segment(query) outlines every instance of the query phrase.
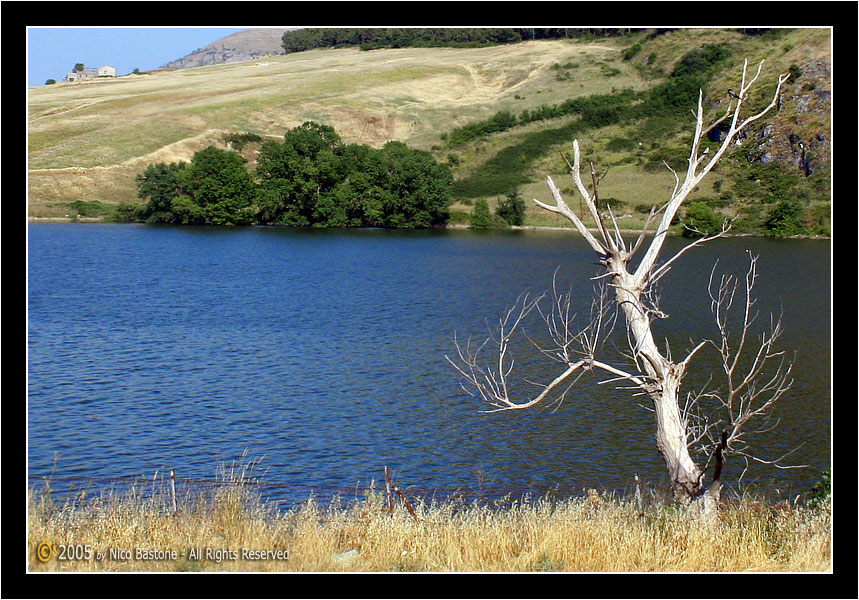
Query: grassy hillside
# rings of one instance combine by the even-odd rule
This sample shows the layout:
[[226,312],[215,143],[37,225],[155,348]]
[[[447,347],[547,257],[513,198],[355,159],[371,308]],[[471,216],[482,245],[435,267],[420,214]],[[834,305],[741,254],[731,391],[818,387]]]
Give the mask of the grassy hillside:
[[[333,126],[345,141],[380,146],[389,140],[399,140],[450,162],[458,181],[480,181],[481,171],[490,168],[515,170],[519,182],[515,188],[530,202],[525,225],[563,225],[567,224],[530,206],[531,197],[546,199],[545,176],[551,174],[563,188],[569,185],[558,150],[569,151],[573,135],[579,138],[584,153],[600,168],[611,168],[601,186],[601,197],[616,198],[628,226],[635,227],[647,205],[665,200],[674,180],[668,170],[647,168],[667,156],[682,156],[684,123],[659,123],[657,119],[592,128],[575,116],[533,122],[450,148],[445,140],[454,128],[488,118],[502,110],[517,114],[596,94],[616,94],[627,88],[642,93],[663,83],[684,55],[703,44],[728,42],[730,57],[710,82],[713,91],[734,86],[744,56],[754,63],[766,57],[760,88],[763,94],[778,74],[796,66],[803,76],[787,85],[784,105],[757,146],[765,145],[777,162],[795,171],[797,139],[815,152],[815,192],[804,196],[806,204],[828,202],[829,95],[829,30],[796,30],[777,35],[750,37],[718,30],[680,30],[651,37],[644,31],[623,37],[581,41],[551,40],[474,49],[412,48],[364,52],[354,49],[316,50],[243,62],[75,84],[62,83],[29,89],[28,140],[28,214],[33,217],[109,215],[118,202],[137,202],[134,176],[152,162],[186,160],[209,143],[225,148],[224,135],[235,131],[277,137],[308,119]],[[696,194],[726,212],[757,191],[748,187],[771,176],[771,168],[747,182],[748,158],[732,157]],[[474,202],[474,191],[455,199],[454,220],[462,221]],[[719,94],[708,94],[708,108],[717,111]],[[493,206],[503,194],[495,191],[486,195]],[[253,166],[254,144],[243,151]],[[797,181],[808,188],[811,177]]]

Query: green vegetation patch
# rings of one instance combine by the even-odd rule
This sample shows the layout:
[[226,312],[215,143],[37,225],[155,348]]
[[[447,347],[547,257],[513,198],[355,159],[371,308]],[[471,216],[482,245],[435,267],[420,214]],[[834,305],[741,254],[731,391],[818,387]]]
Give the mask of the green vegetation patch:
[[[211,146],[196,153],[190,163],[152,164],[137,176],[138,196],[147,200],[146,205],[135,214],[131,207],[123,206],[120,217],[126,220],[181,224],[245,225],[259,223],[291,226],[425,228],[443,225],[447,222],[452,176],[448,164],[438,164],[429,152],[411,149],[399,142],[389,142],[379,150],[362,145],[344,144],[332,127],[307,121],[286,133],[282,143],[271,140],[262,143],[257,160],[256,179],[251,176],[241,155]],[[258,142],[263,138],[252,134],[231,134],[226,137],[232,143]]]

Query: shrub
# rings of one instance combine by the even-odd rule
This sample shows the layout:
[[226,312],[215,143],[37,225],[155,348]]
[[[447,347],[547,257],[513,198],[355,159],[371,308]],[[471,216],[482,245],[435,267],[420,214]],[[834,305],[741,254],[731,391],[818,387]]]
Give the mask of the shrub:
[[802,222],[803,210],[802,206],[796,200],[781,200],[772,207],[767,214],[764,224],[765,229],[771,234],[777,236],[787,236],[800,235],[808,233]]
[[627,61],[630,60],[637,54],[641,51],[642,47],[642,42],[639,41],[633,45],[627,48],[622,51],[622,58]]
[[481,199],[476,200],[469,219],[469,227],[473,229],[483,229],[490,228],[493,222],[487,200],[481,198]]
[[813,232],[818,235],[830,235],[831,231],[831,204],[828,202],[816,205],[811,208],[811,220]]
[[141,206],[128,202],[120,202],[115,209],[114,218],[117,222],[121,222],[126,223],[138,221],[140,218]]
[[802,71],[800,67],[794,63],[790,65],[789,72],[791,81],[795,82],[802,76]]
[[831,495],[831,468],[828,468],[823,471],[821,480],[814,484],[811,491],[810,497],[807,503],[808,506],[814,508],[823,504]]
[[230,144],[234,149],[238,151],[242,150],[246,143],[253,142],[261,142],[263,138],[259,135],[254,133],[247,132],[243,133],[236,133],[224,134],[223,140]]
[[683,232],[683,236],[688,237],[696,237],[706,234],[712,234],[716,233],[721,229],[723,222],[716,214],[712,208],[706,204],[699,202],[693,202],[688,205],[684,218],[681,221],[684,227]]
[[721,43],[705,44],[699,48],[694,49],[686,53],[675,66],[671,76],[677,78],[692,75],[703,75],[730,56],[730,52],[726,41]]
[[509,225],[520,226],[524,223],[525,205],[518,192],[515,190],[506,195],[505,199],[500,201],[496,209],[496,215],[505,220]]
[[103,217],[110,216],[112,211],[110,206],[99,201],[90,201],[76,200],[66,204],[69,211],[75,214],[79,217]]

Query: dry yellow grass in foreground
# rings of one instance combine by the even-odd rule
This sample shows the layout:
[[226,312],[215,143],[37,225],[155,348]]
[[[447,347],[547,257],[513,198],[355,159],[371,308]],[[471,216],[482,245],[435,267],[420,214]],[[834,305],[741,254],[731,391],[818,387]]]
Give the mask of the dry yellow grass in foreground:
[[595,572],[831,572],[831,503],[817,509],[794,506],[773,507],[750,499],[725,505],[717,525],[693,525],[680,510],[656,504],[638,514],[634,504],[594,494],[585,499],[549,500],[510,500],[490,506],[454,501],[414,505],[416,519],[400,505],[390,515],[381,495],[369,492],[364,500],[322,507],[311,499],[292,511],[279,511],[256,498],[240,480],[224,486],[212,497],[184,504],[174,516],[160,499],[143,498],[129,493],[66,501],[61,507],[31,492],[29,504],[28,571],[266,571],[289,572],[521,572],[544,571]]

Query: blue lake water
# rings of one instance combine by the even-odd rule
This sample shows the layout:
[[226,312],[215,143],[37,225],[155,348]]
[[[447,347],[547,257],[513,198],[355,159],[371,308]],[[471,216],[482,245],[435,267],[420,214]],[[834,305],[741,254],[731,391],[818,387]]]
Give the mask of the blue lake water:
[[[345,230],[296,230],[280,228],[194,228],[137,225],[31,224],[28,228],[28,473],[32,486],[53,472],[57,481],[141,474],[172,468],[185,477],[213,477],[219,463],[235,460],[245,451],[267,469],[263,480],[296,497],[366,487],[389,467],[402,487],[421,493],[479,490],[494,493],[555,490],[574,494],[586,487],[627,489],[634,473],[655,485],[667,479],[654,443],[654,417],[627,393],[584,376],[560,407],[491,415],[461,390],[457,374],[443,357],[454,353],[453,334],[481,336],[522,291],[545,291],[556,269],[562,286],[573,285],[581,314],[587,316],[593,275],[600,273],[595,255],[577,235],[565,232],[514,232]],[[654,325],[657,339],[667,338],[676,358],[702,338],[715,336],[706,289],[711,269],[743,276],[748,266],[747,250],[759,255],[758,309],[764,324],[770,312],[783,313],[782,347],[795,359],[795,387],[781,400],[779,429],[749,440],[762,457],[775,458],[801,444],[789,461],[809,467],[782,471],[752,463],[743,481],[774,483],[784,494],[806,492],[830,463],[830,304],[830,245],[827,241],[733,238],[715,241],[686,253],[662,281],[662,310],[671,317]],[[685,390],[703,383],[716,364],[704,350],[693,360]],[[521,357],[522,375],[549,378],[553,365],[534,355]],[[746,466],[739,458],[726,463],[727,484]],[[668,238],[663,256],[679,249],[684,240]],[[622,349],[627,339],[619,326],[614,341]]]

